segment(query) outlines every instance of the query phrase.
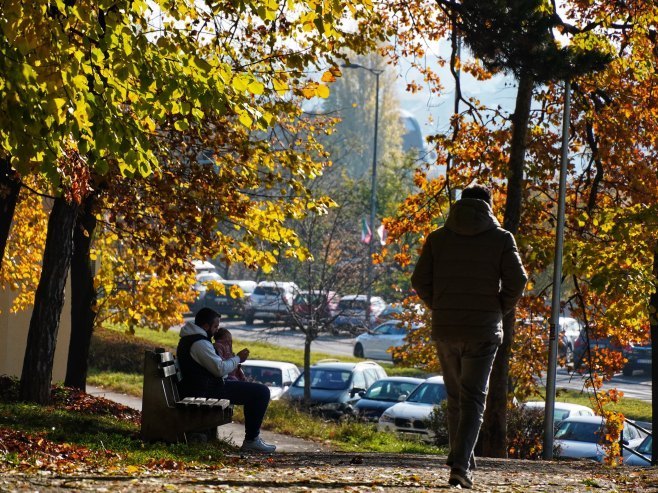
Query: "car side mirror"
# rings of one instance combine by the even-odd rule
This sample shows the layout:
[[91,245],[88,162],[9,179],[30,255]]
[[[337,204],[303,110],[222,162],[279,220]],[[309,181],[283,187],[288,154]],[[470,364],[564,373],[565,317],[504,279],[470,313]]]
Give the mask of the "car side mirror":
[[400,395],[399,395],[397,400],[401,402],[406,400],[408,396],[407,394],[402,394]]
[[357,394],[362,395],[365,393],[365,389],[359,388],[352,388],[350,392],[350,396],[353,397]]

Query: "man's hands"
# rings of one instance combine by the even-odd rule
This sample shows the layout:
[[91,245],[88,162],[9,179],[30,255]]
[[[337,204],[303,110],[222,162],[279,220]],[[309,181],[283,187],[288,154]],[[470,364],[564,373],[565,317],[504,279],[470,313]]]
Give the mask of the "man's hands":
[[247,360],[247,359],[249,356],[249,350],[246,348],[244,348],[235,355],[240,358],[240,362],[242,363]]

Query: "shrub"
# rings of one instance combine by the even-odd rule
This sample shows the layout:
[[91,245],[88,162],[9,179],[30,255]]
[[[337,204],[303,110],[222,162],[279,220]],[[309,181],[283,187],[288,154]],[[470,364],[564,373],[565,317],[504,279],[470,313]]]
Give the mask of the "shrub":
[[435,406],[428,419],[428,429],[433,433],[432,443],[437,446],[446,446],[449,442],[447,415],[447,400],[443,400],[439,405]]
[[544,409],[528,408],[521,406],[513,406],[507,410],[507,418],[508,456],[511,458],[536,460],[541,458],[543,449],[544,413]]

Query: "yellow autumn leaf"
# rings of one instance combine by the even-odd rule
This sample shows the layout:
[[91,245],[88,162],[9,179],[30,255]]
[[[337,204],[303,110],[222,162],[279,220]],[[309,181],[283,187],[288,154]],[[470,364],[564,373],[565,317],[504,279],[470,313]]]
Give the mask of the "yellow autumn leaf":
[[329,87],[326,85],[319,85],[316,91],[317,96],[321,98],[325,99],[329,97],[330,93]]

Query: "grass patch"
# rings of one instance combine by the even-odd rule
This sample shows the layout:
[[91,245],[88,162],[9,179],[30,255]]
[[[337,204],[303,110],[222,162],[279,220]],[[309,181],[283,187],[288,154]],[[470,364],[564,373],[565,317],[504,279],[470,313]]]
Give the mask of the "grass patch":
[[[606,406],[607,410],[619,412],[623,413],[627,418],[639,421],[652,421],[652,406],[650,402],[646,402],[638,399],[627,398],[623,398],[616,404],[611,403]],[[592,401],[589,393],[572,390],[560,390],[559,394],[555,397],[557,402],[568,402],[587,406],[597,411],[596,406]]]
[[143,374],[121,372],[101,371],[96,369],[92,369],[87,378],[87,384],[138,397],[141,397],[143,388]]
[[[351,452],[372,452],[395,453],[434,454],[446,455],[447,449],[427,444],[415,439],[409,439],[401,438],[394,434],[377,431],[375,424],[356,421],[333,422],[324,420],[304,412],[284,401],[272,401],[269,407],[262,428],[275,432],[320,442],[328,442],[342,451]],[[242,408],[236,405],[234,419],[242,421]]]

